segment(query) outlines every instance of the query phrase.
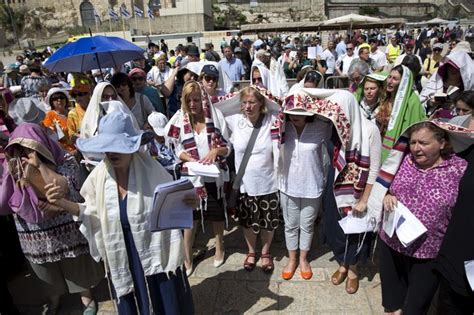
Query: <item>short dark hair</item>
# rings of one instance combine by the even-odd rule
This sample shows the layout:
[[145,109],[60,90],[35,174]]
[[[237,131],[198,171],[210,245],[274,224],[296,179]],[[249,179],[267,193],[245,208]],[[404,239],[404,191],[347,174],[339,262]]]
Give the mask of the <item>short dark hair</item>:
[[128,76],[127,74],[120,72],[115,74],[114,74],[111,79],[110,82],[116,89],[123,83],[125,82],[128,85],[130,93],[130,97],[133,98],[135,95],[135,90],[134,90],[132,81]]
[[443,140],[445,141],[445,145],[444,149],[441,149],[440,152],[441,157],[445,160],[449,158],[449,157],[453,152],[452,146],[450,144],[448,133],[444,130],[437,126],[433,123],[429,121],[425,121],[416,124],[412,126],[408,129],[408,134],[410,138],[414,132],[421,130],[426,128],[433,133],[435,138],[440,142]]

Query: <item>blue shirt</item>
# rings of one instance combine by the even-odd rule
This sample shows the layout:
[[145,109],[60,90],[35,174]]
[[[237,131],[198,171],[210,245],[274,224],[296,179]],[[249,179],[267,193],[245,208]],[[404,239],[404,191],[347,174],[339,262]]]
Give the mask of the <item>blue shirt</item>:
[[244,74],[245,76],[245,71],[242,63],[241,60],[234,57],[232,57],[230,61],[225,58],[220,61],[218,63],[222,71],[224,71],[229,77],[232,81],[239,81]]
[[165,115],[166,115],[166,112],[159,94],[157,89],[154,87],[148,86],[147,85],[141,93],[148,97],[152,104],[155,110]]
[[335,50],[337,54],[337,56],[342,56],[346,54],[346,45],[344,41],[342,39],[336,46]]

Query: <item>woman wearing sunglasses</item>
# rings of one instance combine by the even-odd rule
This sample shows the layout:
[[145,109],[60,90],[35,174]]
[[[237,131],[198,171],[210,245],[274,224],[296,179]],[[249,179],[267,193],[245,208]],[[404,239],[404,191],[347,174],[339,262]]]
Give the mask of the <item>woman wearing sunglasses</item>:
[[461,126],[466,128],[472,130],[474,129],[474,118],[473,114],[474,104],[474,91],[464,91],[458,98],[456,102],[455,110],[457,116],[451,119],[449,123]]
[[67,117],[68,113],[69,97],[67,92],[59,88],[53,88],[49,90],[45,101],[52,109],[47,113],[43,121],[43,125],[57,135],[57,138],[62,147],[67,151],[71,153],[75,151],[76,149],[74,144],[69,136],[67,126]]
[[125,104],[130,110],[134,115],[138,123],[140,129],[144,130],[147,124],[147,119],[148,115],[155,111],[154,107],[148,98],[144,95],[135,91],[132,80],[124,73],[115,73],[112,77],[110,82],[115,88]]
[[67,117],[67,129],[70,139],[74,143],[77,138],[79,138],[81,124],[88,105],[90,101],[91,97],[90,93],[91,87],[87,84],[81,84],[74,85],[70,93],[71,97],[75,100],[75,107],[70,110]]

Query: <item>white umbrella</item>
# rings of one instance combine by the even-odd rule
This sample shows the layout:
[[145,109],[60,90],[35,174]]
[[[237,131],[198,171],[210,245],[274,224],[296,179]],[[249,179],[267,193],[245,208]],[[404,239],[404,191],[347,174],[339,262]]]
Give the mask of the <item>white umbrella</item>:
[[374,22],[379,22],[383,21],[379,18],[354,14],[349,14],[343,16],[324,21],[322,25],[349,25]]

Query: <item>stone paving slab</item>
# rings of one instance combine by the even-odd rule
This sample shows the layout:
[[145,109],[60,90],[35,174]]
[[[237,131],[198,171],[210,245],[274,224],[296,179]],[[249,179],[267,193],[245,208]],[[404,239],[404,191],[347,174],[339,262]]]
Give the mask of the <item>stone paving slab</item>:
[[[261,271],[259,260],[254,271],[250,272],[244,270],[242,265],[245,258],[246,247],[242,231],[233,225],[225,234],[226,259],[225,264],[218,268],[213,267],[214,244],[209,233],[211,229],[207,227],[207,233],[198,232],[195,248],[207,248],[206,257],[196,264],[194,272],[189,279],[193,292],[196,314],[338,314],[382,314],[380,291],[380,281],[376,265],[370,262],[360,267],[360,288],[356,294],[350,295],[345,292],[344,284],[337,286],[330,284],[330,276],[338,267],[328,247],[322,244],[317,233],[309,256],[314,275],[311,280],[301,279],[298,270],[292,280],[286,281],[281,279],[281,271],[288,259],[282,231],[277,231],[271,253],[275,256],[275,272],[269,275]],[[33,274],[26,272],[10,282],[10,289],[23,314],[41,314],[42,305],[46,300],[47,293],[42,290],[39,282]],[[104,280],[94,292],[99,298],[99,315],[116,315],[114,304],[109,297],[107,284]],[[60,315],[82,315],[79,295],[64,295]]]

